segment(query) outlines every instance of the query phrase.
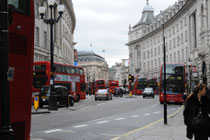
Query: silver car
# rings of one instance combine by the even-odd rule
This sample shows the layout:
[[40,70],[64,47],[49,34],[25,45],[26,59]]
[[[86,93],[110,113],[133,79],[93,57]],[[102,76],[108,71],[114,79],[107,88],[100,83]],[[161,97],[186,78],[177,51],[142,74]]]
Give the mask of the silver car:
[[154,93],[153,88],[145,88],[143,94],[143,98],[147,97],[145,96],[150,96],[154,98]]
[[100,99],[103,99],[112,100],[112,95],[109,91],[108,89],[99,89],[95,94],[95,99],[96,101]]

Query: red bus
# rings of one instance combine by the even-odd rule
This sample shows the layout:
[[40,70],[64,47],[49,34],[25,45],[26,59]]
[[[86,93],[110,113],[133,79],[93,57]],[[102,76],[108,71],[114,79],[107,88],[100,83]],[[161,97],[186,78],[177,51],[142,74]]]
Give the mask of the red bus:
[[143,78],[137,77],[134,83],[134,85],[133,94],[137,95],[141,95],[146,87],[148,87],[148,82],[147,78]]
[[113,95],[115,92],[115,88],[118,87],[119,87],[119,81],[114,80],[110,80],[109,83],[108,88],[109,86],[109,90]]
[[[69,65],[57,63],[55,63],[55,73],[54,84],[57,85],[62,85],[67,87],[69,91],[74,97],[75,101],[83,100],[86,98],[85,87],[85,77],[83,68],[81,67]],[[51,72],[50,66],[50,62],[48,61],[42,61],[40,62],[34,62],[34,64],[33,71],[34,69],[33,76],[33,93],[39,92],[41,87],[50,85],[50,70]]]
[[94,92],[97,92],[99,88],[100,89],[105,89],[105,80],[97,80],[95,81],[95,85],[96,91]]
[[149,79],[148,82],[148,86],[153,88],[154,92],[154,94],[156,94],[157,96],[158,92],[158,85],[157,78],[151,78],[153,79]]
[[[183,103],[183,96],[185,84],[185,65],[183,64],[166,64],[166,102],[171,103]],[[164,66],[163,68],[164,64],[163,66],[162,64],[160,74],[160,78],[159,99],[160,103],[163,103],[164,101]]]
[[[11,19],[12,21],[10,26],[9,24],[9,64],[10,70],[12,67],[14,71],[13,80],[9,82],[10,100],[10,121],[12,128],[14,131],[14,140],[30,140],[31,112],[31,102],[32,80],[33,76],[32,75],[33,58],[34,50],[34,0],[19,0],[17,1],[8,1],[8,5],[13,5],[14,9],[11,13],[10,17],[12,17]],[[0,106],[2,106],[2,100],[0,95]],[[0,114],[0,121],[3,115],[4,114]],[[0,128],[2,128],[2,121],[0,123]]]

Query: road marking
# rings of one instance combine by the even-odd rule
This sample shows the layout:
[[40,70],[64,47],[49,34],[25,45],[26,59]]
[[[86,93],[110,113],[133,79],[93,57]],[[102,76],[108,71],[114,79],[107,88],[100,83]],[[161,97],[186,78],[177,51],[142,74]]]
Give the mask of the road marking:
[[174,111],[178,109],[172,108],[174,109],[170,109]]
[[96,105],[99,106],[104,104],[106,103],[101,103],[99,104]]
[[135,116],[130,116],[133,118],[139,117],[139,115],[133,115]]
[[[128,137],[128,136],[139,132],[154,125],[159,123],[159,122],[163,121],[163,118],[160,118],[162,119],[153,122],[142,127],[136,129],[123,134],[111,139],[112,140],[118,140],[122,138]],[[182,110],[184,106],[181,106],[178,110],[171,114],[166,117],[169,118],[175,115]]]
[[97,122],[97,124],[103,124],[108,122],[110,121],[105,121],[107,120],[103,121]]
[[33,138],[30,140],[45,140],[43,139]]
[[50,130],[44,132],[46,133],[50,133],[62,131],[62,129],[53,129],[55,130]]
[[83,124],[83,125],[74,126],[72,127],[79,128],[89,126],[87,124]]
[[147,116],[151,114],[152,113],[145,113],[144,116]]
[[75,131],[67,130],[63,130],[60,132],[69,133],[77,133]]
[[156,112],[153,113],[156,114],[160,113],[160,111],[156,111]]
[[118,118],[114,120],[116,120],[117,121],[126,119],[124,118]]
[[86,110],[93,107],[94,106],[89,106],[87,107],[86,107],[80,110]]

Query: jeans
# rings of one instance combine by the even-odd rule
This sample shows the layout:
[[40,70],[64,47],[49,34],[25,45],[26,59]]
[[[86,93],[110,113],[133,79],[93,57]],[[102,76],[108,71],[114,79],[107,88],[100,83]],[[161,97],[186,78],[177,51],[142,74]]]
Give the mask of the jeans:
[[195,140],[208,140],[208,134],[207,133],[199,132],[195,132],[194,135]]

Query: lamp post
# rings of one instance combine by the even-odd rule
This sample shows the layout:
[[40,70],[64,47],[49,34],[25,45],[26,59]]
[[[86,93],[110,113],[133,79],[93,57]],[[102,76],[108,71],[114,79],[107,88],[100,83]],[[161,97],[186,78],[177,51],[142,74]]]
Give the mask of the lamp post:
[[164,27],[164,19],[163,21],[163,26],[162,24],[163,30],[163,46],[164,52],[163,50],[164,54],[164,124],[167,124],[167,110],[166,95],[166,53],[165,42]]
[[51,59],[51,69],[50,76],[51,74],[50,83],[50,91],[49,101],[49,105],[48,109],[51,110],[57,110],[57,100],[56,93],[54,91],[54,70],[55,72],[54,63],[54,52],[53,35],[53,25],[59,22],[59,21],[62,16],[64,9],[64,5],[61,4],[61,1],[57,8],[59,15],[56,20],[53,17],[53,9],[55,5],[55,1],[57,0],[48,0],[48,4],[50,9],[50,18],[48,19],[44,18],[45,13],[46,9],[47,8],[42,5],[43,6],[39,7],[39,11],[41,18],[44,22],[45,23],[50,25],[50,43]]
[[190,57],[187,64],[189,69],[188,75],[189,73],[189,93],[191,93],[191,83],[192,79],[191,72],[192,74],[191,67],[191,63],[192,65],[191,60]]
[[0,87],[1,107],[1,118],[0,139],[5,140],[10,140],[14,139],[14,132],[11,126],[10,117],[10,97],[9,82],[8,78],[9,64],[8,48],[9,48],[8,42],[9,42],[8,34],[9,20],[9,16],[8,1],[6,0],[1,0],[0,3]]

